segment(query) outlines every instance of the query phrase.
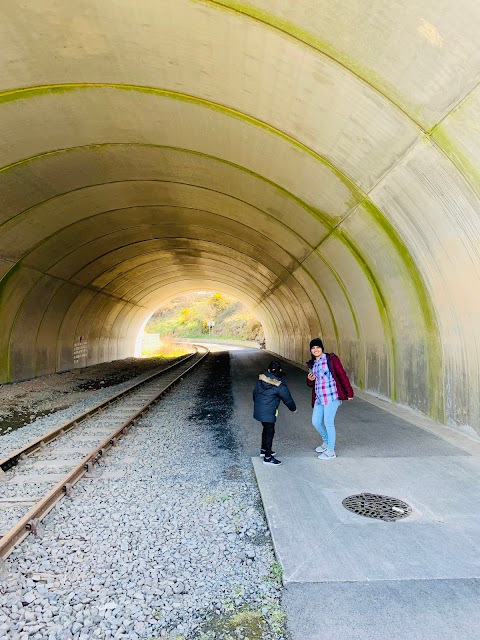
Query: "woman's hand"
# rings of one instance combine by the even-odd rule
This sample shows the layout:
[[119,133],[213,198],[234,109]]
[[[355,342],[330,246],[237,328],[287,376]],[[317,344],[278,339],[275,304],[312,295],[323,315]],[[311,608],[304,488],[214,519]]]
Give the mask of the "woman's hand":
[[348,397],[347,400],[349,401],[353,400],[353,397]]
[[308,379],[312,381],[315,380],[315,375],[313,373],[309,372],[307,376]]

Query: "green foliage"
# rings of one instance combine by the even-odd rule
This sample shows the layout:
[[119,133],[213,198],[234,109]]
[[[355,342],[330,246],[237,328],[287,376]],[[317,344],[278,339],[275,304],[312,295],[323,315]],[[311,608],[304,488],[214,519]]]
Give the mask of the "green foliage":
[[212,320],[216,321],[212,336],[216,338],[264,341],[263,329],[260,322],[244,305],[234,298],[219,293],[209,294],[196,293],[171,300],[156,311],[145,328],[146,333],[156,333],[162,338],[201,338],[207,336],[209,332],[207,323]]
[[264,602],[261,609],[252,609],[245,603],[239,607],[235,607],[231,599],[227,599],[222,602],[223,613],[211,616],[202,624],[196,637],[199,640],[215,640],[221,638],[225,640],[235,640],[239,638],[248,638],[248,640],[262,640],[266,638],[279,637],[286,638],[286,615],[276,602],[270,601]]
[[229,299],[221,294],[217,293],[216,293],[211,296],[211,297],[209,301],[211,305],[215,307],[218,310],[223,310],[227,308],[230,304]]
[[244,607],[235,612],[229,602],[224,602],[227,606],[227,610],[224,615],[214,616],[201,627],[200,631],[199,640],[207,640],[219,638],[232,639],[247,636],[250,640],[260,640],[264,637],[263,630],[263,625],[264,621],[261,612]]
[[271,568],[271,574],[273,578],[274,581],[280,584],[281,584],[283,575],[283,570],[279,562],[274,562]]
[[186,308],[182,310],[180,314],[181,319],[180,322],[184,324],[188,321],[189,317],[191,317],[191,310],[188,308]]
[[261,578],[263,582],[272,584],[281,585],[283,576],[283,570],[279,562],[275,561],[271,565],[269,574]]

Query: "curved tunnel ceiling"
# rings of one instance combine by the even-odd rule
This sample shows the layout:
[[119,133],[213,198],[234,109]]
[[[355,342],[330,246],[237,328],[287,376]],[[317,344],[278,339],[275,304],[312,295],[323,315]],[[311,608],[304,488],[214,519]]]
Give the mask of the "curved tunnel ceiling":
[[2,2],[0,27],[0,226],[0,381],[16,380],[134,354],[136,334],[153,311],[167,298],[199,288],[230,292],[256,310],[264,326],[269,350],[299,362],[307,358],[309,337],[321,333],[329,349],[338,352],[357,386],[467,431],[479,430],[480,152],[480,55],[476,32],[480,8],[473,0],[403,3],[374,0],[366,11],[362,0],[257,0],[245,4],[220,0],[81,0],[75,4],[43,0],[20,7],[12,0]]

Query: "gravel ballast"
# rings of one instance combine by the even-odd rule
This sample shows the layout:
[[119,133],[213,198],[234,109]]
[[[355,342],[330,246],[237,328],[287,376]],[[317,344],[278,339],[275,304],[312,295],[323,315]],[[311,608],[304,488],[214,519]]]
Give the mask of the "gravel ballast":
[[85,640],[92,638],[113,638],[146,639],[158,637],[194,640],[217,638],[274,640],[285,637],[283,613],[280,607],[281,582],[252,469],[251,460],[236,444],[229,378],[228,353],[212,354],[202,368],[189,376],[142,420],[97,467],[103,473],[96,479],[83,480],[75,486],[71,497],[63,499],[43,522],[43,531],[39,537],[30,536],[7,560],[0,589],[0,640],[12,639]]
[[[178,358],[132,358],[45,376],[17,383],[0,385],[0,459],[51,431],[62,424],[135,383],[173,364]],[[187,355],[188,349],[186,344],[185,349]]]

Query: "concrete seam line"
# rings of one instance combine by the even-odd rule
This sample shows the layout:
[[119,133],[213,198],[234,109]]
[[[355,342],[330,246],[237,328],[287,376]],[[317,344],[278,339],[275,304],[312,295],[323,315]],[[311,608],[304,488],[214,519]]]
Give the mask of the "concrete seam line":
[[[251,5],[229,0],[194,0],[231,11],[261,23],[288,36],[300,43],[314,50],[344,69],[373,91],[391,104],[419,130],[425,131],[421,124],[414,119],[400,104],[391,98],[372,82],[361,75],[359,70],[355,70],[355,61],[343,54],[344,61],[341,60],[339,52],[335,52],[331,46],[317,38],[314,34],[302,29],[297,25]],[[385,83],[385,79],[372,72],[378,84],[387,84],[394,93],[396,86]]]
[[156,87],[111,83],[63,83],[65,84],[42,85],[9,90],[4,92],[0,92],[0,104],[17,100],[22,100],[52,93],[62,94],[75,91],[103,89],[112,89],[122,91],[130,91],[148,94],[198,105],[248,123],[256,127],[267,131],[304,151],[331,171],[354,196],[357,192],[362,195],[363,191],[355,182],[323,156],[292,136],[260,119],[237,110],[231,107],[189,94]]
[[[238,219],[232,218],[217,212],[183,205],[165,204],[151,204],[139,205],[134,205],[112,209],[103,210],[80,218],[71,223],[58,228],[49,235],[44,237],[40,241],[33,245],[19,258],[18,262],[24,260],[25,258],[51,239],[68,229],[87,220],[92,220],[100,217],[106,214],[110,214],[135,209],[153,209],[165,207],[166,208],[188,210],[208,214],[212,216],[227,220],[247,228],[253,231],[256,231],[253,227],[243,222]],[[298,234],[295,230],[273,216],[252,205],[248,205],[253,208],[276,220],[280,226],[287,230],[291,235],[296,236],[299,243],[303,244],[310,248],[308,241]],[[145,223],[144,223],[116,229],[117,231],[136,228],[142,226],[146,226]],[[263,232],[257,231],[258,235],[266,238],[277,246],[281,246]],[[168,221],[161,224],[147,226],[164,226],[176,224],[177,223]],[[217,228],[196,224],[188,226],[199,228],[208,228],[215,229]],[[294,260],[296,260],[295,256],[288,251],[285,247],[280,247]],[[33,207],[23,212],[26,215],[33,210]],[[126,183],[127,185],[129,181],[122,181],[121,184]],[[35,205],[36,208],[42,205]]]
[[[54,150],[32,156],[11,164],[0,168],[0,173],[15,169],[17,167],[58,154],[69,153],[86,149],[98,149],[110,147],[141,147],[172,150],[191,155],[209,159],[239,170],[267,184],[297,204],[315,218],[319,220],[328,228],[333,228],[333,224],[323,212],[312,205],[310,205],[295,195],[278,184],[263,176],[245,167],[212,155],[192,150],[172,146],[141,143],[101,143]],[[38,206],[74,192],[87,188],[104,184],[114,184],[122,181],[113,181],[104,183],[97,183],[76,188],[48,198],[16,214],[6,221],[0,224],[0,227],[7,224],[16,217],[28,212]],[[176,184],[189,184],[184,182],[179,182]],[[357,206],[363,199],[359,199]],[[130,180],[129,182],[136,182],[136,180]]]

